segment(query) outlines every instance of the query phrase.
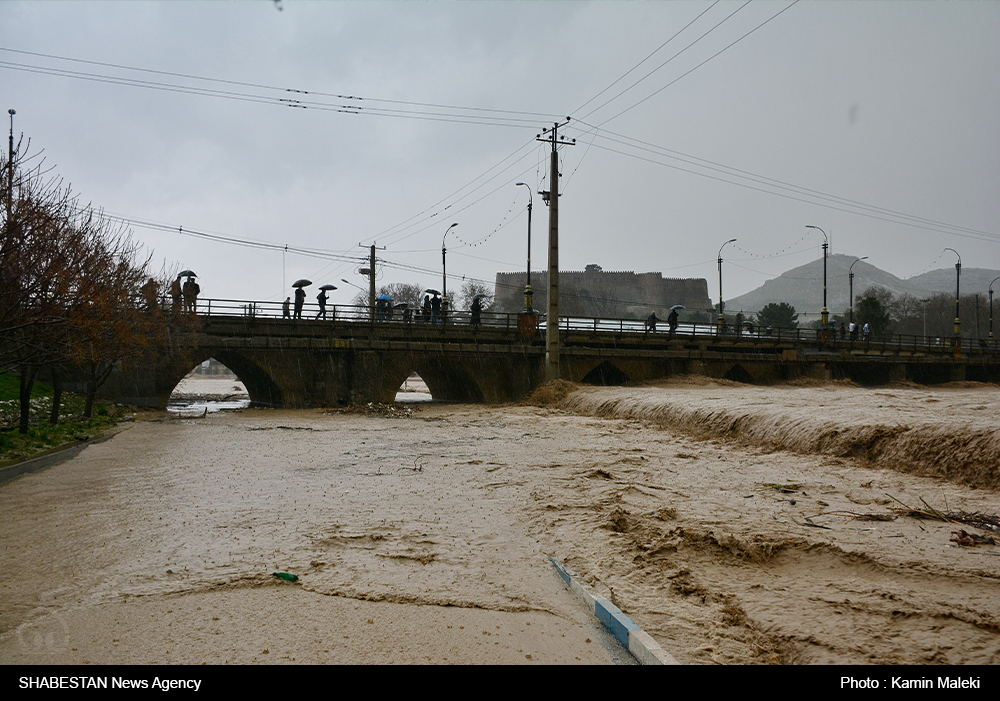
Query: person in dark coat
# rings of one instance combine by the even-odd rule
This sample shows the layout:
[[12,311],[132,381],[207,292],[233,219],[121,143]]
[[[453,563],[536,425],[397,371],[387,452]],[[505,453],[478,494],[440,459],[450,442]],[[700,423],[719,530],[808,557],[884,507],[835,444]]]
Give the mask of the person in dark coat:
[[294,312],[293,319],[302,319],[302,312],[306,296],[303,287],[296,288],[294,306]]
[[669,330],[672,335],[675,332],[678,326],[679,320],[678,314],[676,309],[672,309],[670,314],[668,316],[668,320]]
[[648,332],[656,332],[656,325],[659,320],[656,316],[655,312],[651,312],[648,316],[645,321],[645,327]]
[[200,292],[200,287],[195,281],[193,277],[188,277],[182,287],[184,306],[184,310],[192,313],[196,312],[197,297]]
[[180,275],[172,283],[170,288],[171,304],[172,312],[176,314],[180,309],[181,307],[182,287],[181,289]]
[[326,305],[328,297],[327,296],[326,290],[321,290],[317,296],[317,300],[319,305],[319,311],[315,319],[326,318]]
[[481,313],[482,311],[481,298],[477,297],[473,300],[470,310],[471,312],[471,325],[475,326],[479,326],[481,322]]
[[282,305],[282,318],[285,319],[291,318],[291,304],[290,297],[286,297]]
[[158,305],[159,292],[157,283],[153,278],[149,278],[140,290],[142,296],[144,300],[147,311],[154,311]]
[[432,319],[432,323],[436,324],[440,318],[441,310],[441,299],[438,295],[434,295],[430,302]]

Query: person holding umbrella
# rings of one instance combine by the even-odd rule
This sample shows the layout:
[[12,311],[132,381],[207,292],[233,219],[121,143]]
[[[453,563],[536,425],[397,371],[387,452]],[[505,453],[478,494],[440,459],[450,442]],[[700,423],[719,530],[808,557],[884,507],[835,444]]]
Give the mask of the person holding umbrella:
[[311,281],[305,279],[301,279],[292,284],[296,289],[295,295],[293,319],[302,319],[302,312],[306,296],[304,291],[304,287],[312,284]]
[[431,303],[429,295],[425,295],[422,305],[423,315],[423,321],[426,322],[430,320],[431,316]]
[[669,314],[667,319],[670,333],[672,335],[674,334],[679,324],[678,309],[684,309],[684,305],[674,305],[671,309],[671,313]]
[[320,287],[320,292],[317,296],[317,300],[319,305],[319,311],[315,319],[319,319],[321,318],[326,319],[326,306],[328,299],[327,291],[337,289],[334,285],[327,284]]
[[476,294],[473,298],[471,308],[471,326],[479,326],[481,322],[481,317],[482,307],[481,300],[486,295],[480,294]]
[[197,297],[200,292],[200,287],[193,279],[197,276],[191,271],[182,271],[181,276],[186,275],[187,279],[184,283],[182,289],[183,297],[184,311],[194,313],[196,312]]
[[[429,288],[425,290],[424,308],[426,317],[428,310],[430,313],[430,322],[436,324],[441,316],[441,310],[442,302],[440,297],[441,293],[437,290]],[[429,300],[426,295],[432,296]]]

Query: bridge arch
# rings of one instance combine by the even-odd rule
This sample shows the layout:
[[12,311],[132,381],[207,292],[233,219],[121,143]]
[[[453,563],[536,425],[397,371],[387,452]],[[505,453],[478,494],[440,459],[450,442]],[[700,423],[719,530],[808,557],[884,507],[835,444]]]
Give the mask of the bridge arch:
[[607,386],[620,386],[629,383],[629,377],[619,367],[607,360],[604,360],[582,377],[581,382],[585,384]]
[[417,364],[414,369],[426,383],[433,398],[437,401],[454,401],[480,403],[484,402],[484,394],[474,374],[470,372],[461,362],[442,358],[431,358]]
[[751,385],[754,381],[754,377],[743,365],[736,363],[725,373],[724,378],[725,379]]
[[283,399],[281,389],[269,374],[257,364],[238,352],[229,351],[207,350],[194,351],[181,358],[172,360],[167,367],[161,367],[158,377],[158,391],[161,407],[165,407],[173,391],[183,378],[199,365],[212,358],[229,368],[245,386],[250,397],[251,406],[283,406]]

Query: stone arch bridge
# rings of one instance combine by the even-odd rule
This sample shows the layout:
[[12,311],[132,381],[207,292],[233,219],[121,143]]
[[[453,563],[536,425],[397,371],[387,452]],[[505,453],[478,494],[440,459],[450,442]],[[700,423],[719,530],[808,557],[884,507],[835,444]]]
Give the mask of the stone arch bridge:
[[[190,370],[212,356],[230,368],[245,383],[253,405],[295,407],[329,406],[368,402],[391,402],[403,381],[415,371],[423,378],[435,400],[499,403],[519,400],[544,381],[545,330],[528,339],[518,332],[516,314],[476,328],[465,323],[432,324],[407,322],[296,320],[263,317],[200,315],[195,330],[173,330],[169,346],[153,360],[125,363],[102,388],[102,396],[132,405],[164,408],[173,389]],[[645,333],[640,323],[622,320],[566,319],[562,333],[561,376],[571,381],[594,384],[646,383],[684,372],[759,384],[809,375],[821,379],[849,378],[866,385],[905,379],[927,384],[958,380],[1000,381],[1000,353],[994,348],[970,348],[958,357],[949,347],[922,342],[869,343],[820,339],[815,331],[778,332],[769,337],[717,335],[711,327],[689,328],[672,336],[666,332]]]

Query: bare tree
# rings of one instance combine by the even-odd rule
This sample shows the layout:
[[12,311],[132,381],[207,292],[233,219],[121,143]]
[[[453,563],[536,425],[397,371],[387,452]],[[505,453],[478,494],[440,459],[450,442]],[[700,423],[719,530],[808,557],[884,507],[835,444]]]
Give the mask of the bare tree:
[[471,308],[474,297],[479,294],[484,295],[480,303],[483,311],[491,311],[494,303],[494,292],[493,288],[485,283],[469,280],[464,282],[458,295],[456,308],[465,310]]
[[26,172],[19,167],[28,159],[14,160],[16,180],[4,190],[2,239],[0,251],[0,369],[17,371],[20,376],[20,431],[28,431],[31,388],[40,370],[48,370],[53,377],[56,393],[51,421],[57,420],[63,373],[86,371],[89,377],[87,415],[92,408],[94,395],[115,364],[153,342],[165,327],[162,316],[145,309],[141,302],[140,287],[147,282],[147,260],[139,259],[139,248],[125,225],[117,224],[92,207],[80,205],[70,189],[57,179],[46,179],[40,165]]

